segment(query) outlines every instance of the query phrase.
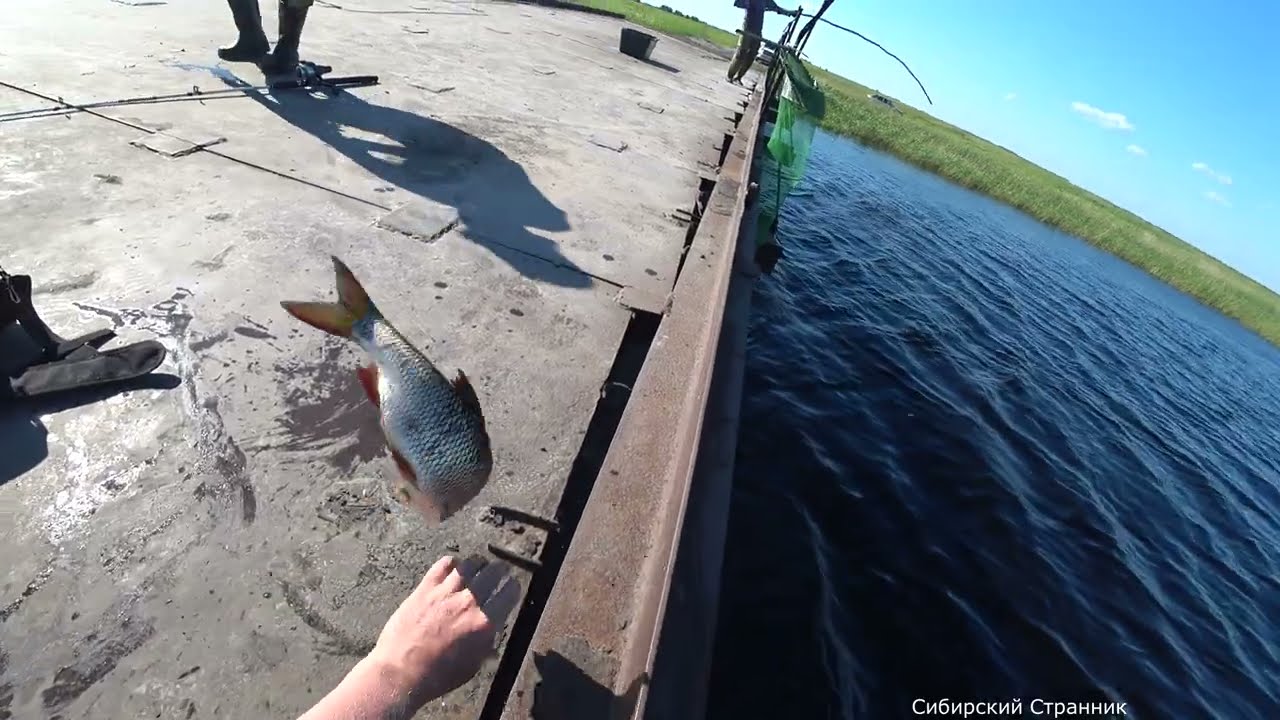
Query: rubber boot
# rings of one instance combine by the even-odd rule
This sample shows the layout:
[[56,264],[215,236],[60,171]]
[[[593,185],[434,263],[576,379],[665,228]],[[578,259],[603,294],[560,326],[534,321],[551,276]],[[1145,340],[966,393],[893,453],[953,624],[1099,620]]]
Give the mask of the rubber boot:
[[219,47],[217,53],[220,59],[230,62],[258,62],[269,52],[269,42],[263,28],[258,0],[228,0],[228,4],[232,12],[234,21],[239,34],[236,43],[230,47]]
[[0,330],[15,321],[40,350],[43,362],[50,362],[66,358],[85,346],[100,347],[115,336],[114,331],[99,330],[68,340],[54,332],[41,318],[35,308],[33,300],[33,282],[29,275],[9,275],[0,269]]
[[278,0],[279,38],[270,57],[262,64],[261,68],[265,74],[271,75],[292,73],[297,67],[299,62],[299,47],[302,31],[310,4],[287,0]]

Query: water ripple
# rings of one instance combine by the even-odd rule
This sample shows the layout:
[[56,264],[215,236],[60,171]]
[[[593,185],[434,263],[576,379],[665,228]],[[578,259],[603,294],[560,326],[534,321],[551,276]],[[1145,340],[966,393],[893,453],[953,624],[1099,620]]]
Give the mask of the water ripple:
[[709,717],[908,717],[914,699],[1124,701],[1135,718],[1273,718],[1280,698],[1280,520],[1280,353],[1247,331],[1127,265],[1012,211],[865,149],[821,135],[811,160],[810,176],[783,213],[787,259],[757,289],[749,345],[749,365]]

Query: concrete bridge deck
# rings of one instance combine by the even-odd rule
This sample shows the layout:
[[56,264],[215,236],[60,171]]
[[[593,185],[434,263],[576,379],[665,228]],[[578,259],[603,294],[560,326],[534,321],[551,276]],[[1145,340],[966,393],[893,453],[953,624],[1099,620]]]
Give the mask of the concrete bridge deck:
[[[156,338],[170,351],[165,366],[143,387],[0,408],[0,704],[0,717],[294,718],[330,688],[372,643],[388,615],[437,556],[504,550],[536,567],[549,536],[532,518],[554,518],[634,312],[661,313],[669,300],[687,235],[678,211],[691,208],[702,176],[713,176],[744,92],[724,81],[724,59],[666,37],[647,64],[617,52],[620,20],[509,3],[432,0],[342,0],[313,6],[303,38],[302,57],[335,66],[334,75],[379,74],[382,84],[329,97],[293,92],[138,104],[7,120],[7,113],[70,104],[262,83],[251,65],[218,65],[213,49],[233,36],[225,2],[11,1],[0,21],[0,79],[16,88],[0,88],[0,267],[35,277],[37,308],[66,337],[103,326],[117,329],[117,344]],[[392,322],[445,370],[463,368],[476,385],[495,443],[495,476],[479,499],[442,525],[430,528],[389,499],[394,470],[355,378],[359,349],[300,324],[280,309],[281,299],[319,299],[333,294],[332,253],[349,263]],[[423,717],[477,717],[500,661],[496,657],[468,684],[423,711]],[[274,13],[263,3],[268,35],[274,37]]]

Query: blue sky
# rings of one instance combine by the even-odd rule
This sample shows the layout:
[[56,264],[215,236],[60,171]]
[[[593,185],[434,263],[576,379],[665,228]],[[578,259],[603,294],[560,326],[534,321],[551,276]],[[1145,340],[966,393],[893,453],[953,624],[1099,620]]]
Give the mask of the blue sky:
[[[850,35],[820,24],[805,52],[816,63],[904,101],[1010,149],[1162,227],[1280,292],[1280,4],[1272,0],[1207,2],[1135,0],[1048,3],[1040,0],[836,0],[826,17],[869,36],[903,58],[923,82],[934,102],[931,107],[909,75],[891,58]],[[670,6],[730,30],[741,26],[742,12],[729,0],[648,0]],[[770,14],[765,34],[777,36],[786,20]],[[805,0],[806,10],[816,10],[820,0]],[[775,0],[790,10],[796,1]]]

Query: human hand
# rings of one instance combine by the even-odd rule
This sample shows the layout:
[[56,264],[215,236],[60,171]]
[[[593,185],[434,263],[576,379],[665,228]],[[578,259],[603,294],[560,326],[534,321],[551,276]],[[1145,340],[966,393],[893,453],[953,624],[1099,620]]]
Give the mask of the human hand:
[[513,579],[502,585],[509,569],[505,563],[470,559],[459,564],[449,555],[438,560],[426,573],[419,585],[389,618],[368,658],[405,684],[404,690],[418,706],[456,689],[474,676],[483,662],[494,650],[495,636],[517,604],[520,596],[519,583]]

